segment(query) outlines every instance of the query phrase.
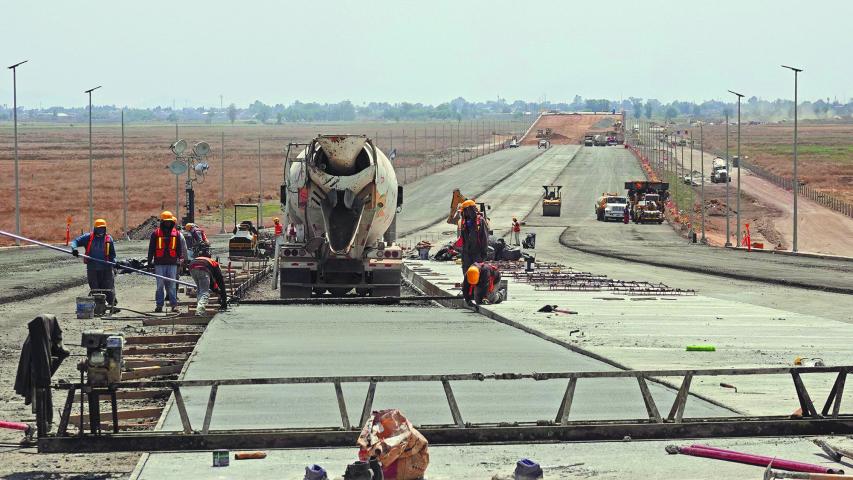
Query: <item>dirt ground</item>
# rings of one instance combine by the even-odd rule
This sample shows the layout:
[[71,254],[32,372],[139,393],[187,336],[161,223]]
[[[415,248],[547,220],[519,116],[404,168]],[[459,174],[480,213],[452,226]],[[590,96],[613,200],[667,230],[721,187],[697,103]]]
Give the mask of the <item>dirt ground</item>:
[[622,117],[608,114],[546,114],[541,116],[531,129],[530,134],[522,139],[521,144],[526,145],[536,145],[538,140],[535,136],[537,130],[541,129],[552,128],[551,143],[555,145],[570,144],[578,144],[583,138],[584,134],[595,128],[598,123],[604,120]]
[[[798,130],[798,176],[805,184],[853,203],[853,124],[826,124],[825,123],[800,123]],[[741,154],[749,157],[750,162],[778,175],[791,178],[793,169],[793,123],[782,124],[741,125]],[[705,146],[716,152],[725,152],[726,140],[726,131],[724,125],[704,126],[703,130]],[[729,128],[729,155],[736,155],[737,126],[732,124]]]
[[[206,141],[211,145],[210,169],[204,181],[195,184],[197,211],[203,214],[219,209],[221,164],[223,159],[226,178],[224,185],[225,204],[257,202],[259,183],[258,166],[260,162],[262,192],[266,200],[277,200],[282,174],[283,153],[289,141],[305,142],[318,133],[363,133],[374,139],[379,147],[389,154],[393,148],[398,153],[394,162],[402,183],[487,152],[490,144],[525,132],[527,123],[508,119],[494,123],[484,120],[453,122],[412,122],[390,123],[378,122],[268,125],[203,125],[179,126],[177,135],[191,143]],[[23,235],[55,242],[64,241],[66,217],[71,217],[72,236],[88,228],[88,128],[82,125],[21,124],[19,128],[20,175]],[[176,178],[165,168],[174,158],[168,147],[176,138],[175,126],[126,125],[125,146],[128,212],[128,228],[162,210],[175,208]],[[122,226],[121,130],[119,125],[95,125],[93,137],[95,216],[106,218],[112,231],[118,235]],[[14,231],[14,193],[12,127],[4,124],[0,129],[0,144],[9,146],[0,150],[0,169],[6,173],[0,183],[0,229]],[[183,205],[185,175],[178,185]],[[0,245],[9,245],[8,240],[0,238]]]

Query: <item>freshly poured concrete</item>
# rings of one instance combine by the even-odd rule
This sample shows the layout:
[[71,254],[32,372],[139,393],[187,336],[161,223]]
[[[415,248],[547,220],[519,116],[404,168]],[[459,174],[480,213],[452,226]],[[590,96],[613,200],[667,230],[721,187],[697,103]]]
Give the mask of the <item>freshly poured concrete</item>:
[[[209,325],[186,369],[184,379],[213,379],[312,376],[584,371],[608,370],[612,367],[468,311],[432,308],[295,306],[281,307],[242,306],[217,316]],[[219,387],[211,429],[339,426],[340,420],[333,387],[329,385]],[[465,422],[531,421],[554,418],[567,382],[563,381],[525,381],[471,382],[452,383]],[[587,380],[578,383],[571,419],[647,418],[636,381],[630,379]],[[417,424],[453,423],[440,383],[378,384],[374,409],[400,408]],[[192,424],[200,428],[210,388],[188,388],[184,394]],[[344,390],[352,423],[357,423],[366,391],[367,384],[344,384]],[[695,416],[731,415],[730,411],[697,400],[688,403],[687,414]],[[675,395],[671,390],[652,385],[652,393],[660,405],[670,405]],[[180,421],[175,408],[169,411],[163,429],[180,430]]]

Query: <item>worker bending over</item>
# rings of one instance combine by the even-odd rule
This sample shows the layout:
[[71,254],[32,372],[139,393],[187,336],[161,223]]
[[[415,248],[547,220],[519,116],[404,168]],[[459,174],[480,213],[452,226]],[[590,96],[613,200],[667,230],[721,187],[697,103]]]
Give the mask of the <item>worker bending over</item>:
[[[185,239],[176,228],[176,220],[170,211],[163,211],[160,216],[161,220],[159,227],[150,235],[148,255],[148,261],[149,265],[153,263],[156,274],[162,277],[177,279],[178,267],[187,256]],[[155,294],[156,307],[154,312],[162,312],[166,297],[168,298],[172,312],[177,312],[177,282],[166,280],[162,278],[157,278],[157,288]]]
[[107,225],[105,219],[96,219],[92,231],[81,235],[73,240],[70,245],[72,253],[75,257],[79,256],[78,246],[85,246],[85,255],[94,260],[84,259],[87,269],[87,279],[90,290],[105,290],[107,304],[113,306],[117,304],[114,289],[114,277],[113,266],[102,261],[115,262],[116,254],[113,239],[106,231]]
[[461,217],[459,221],[460,236],[462,243],[462,269],[465,273],[471,265],[477,262],[483,262],[486,258],[488,243],[488,228],[486,220],[476,207],[475,201],[471,200],[466,200],[461,205]]
[[504,291],[499,289],[501,277],[499,269],[495,266],[481,262],[479,262],[470,266],[467,270],[462,285],[463,297],[468,305],[477,307],[486,301],[491,304],[501,303],[506,296]]
[[211,291],[215,292],[219,295],[220,310],[225,310],[227,306],[227,295],[224,288],[224,279],[219,264],[211,256],[208,243],[197,244],[195,257],[189,266],[190,274],[195,282],[197,287],[197,297],[196,316],[204,315]]

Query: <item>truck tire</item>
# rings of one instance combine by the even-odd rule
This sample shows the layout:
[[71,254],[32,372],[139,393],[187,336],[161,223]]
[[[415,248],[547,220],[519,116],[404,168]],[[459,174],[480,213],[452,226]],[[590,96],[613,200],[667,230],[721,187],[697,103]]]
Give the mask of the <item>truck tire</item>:
[[597,221],[603,221],[604,219],[604,212],[597,209],[596,214]]

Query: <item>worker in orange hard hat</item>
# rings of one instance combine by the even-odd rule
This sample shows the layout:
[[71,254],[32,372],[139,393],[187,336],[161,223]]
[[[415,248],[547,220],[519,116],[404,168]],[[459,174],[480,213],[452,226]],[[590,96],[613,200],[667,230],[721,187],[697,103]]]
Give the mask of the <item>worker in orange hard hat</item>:
[[483,262],[486,258],[488,243],[488,226],[485,218],[477,208],[475,200],[466,200],[461,205],[461,217],[459,221],[460,236],[462,244],[462,266],[463,272],[466,272],[469,266],[476,262]]
[[83,258],[87,268],[87,280],[91,290],[98,290],[105,294],[107,303],[112,306],[116,305],[116,298],[114,290],[114,278],[113,265],[105,262],[115,262],[116,254],[113,238],[107,233],[107,221],[101,218],[95,220],[92,231],[81,235],[70,243],[72,255],[79,256],[78,246],[85,246],[85,254],[87,258]]
[[494,265],[482,262],[478,262],[471,265],[466,271],[462,286],[463,297],[468,305],[476,307],[480,305],[486,301],[492,304],[500,303],[506,296],[505,291],[500,288],[500,283],[501,277],[499,269]]
[[[154,265],[155,273],[162,277],[177,279],[178,267],[187,257],[187,252],[185,239],[176,228],[177,220],[170,211],[163,211],[160,215],[160,225],[150,236],[148,255],[148,263]],[[168,297],[172,311],[177,313],[177,284],[158,277],[155,298],[156,303],[155,312],[162,312],[166,297]]]

